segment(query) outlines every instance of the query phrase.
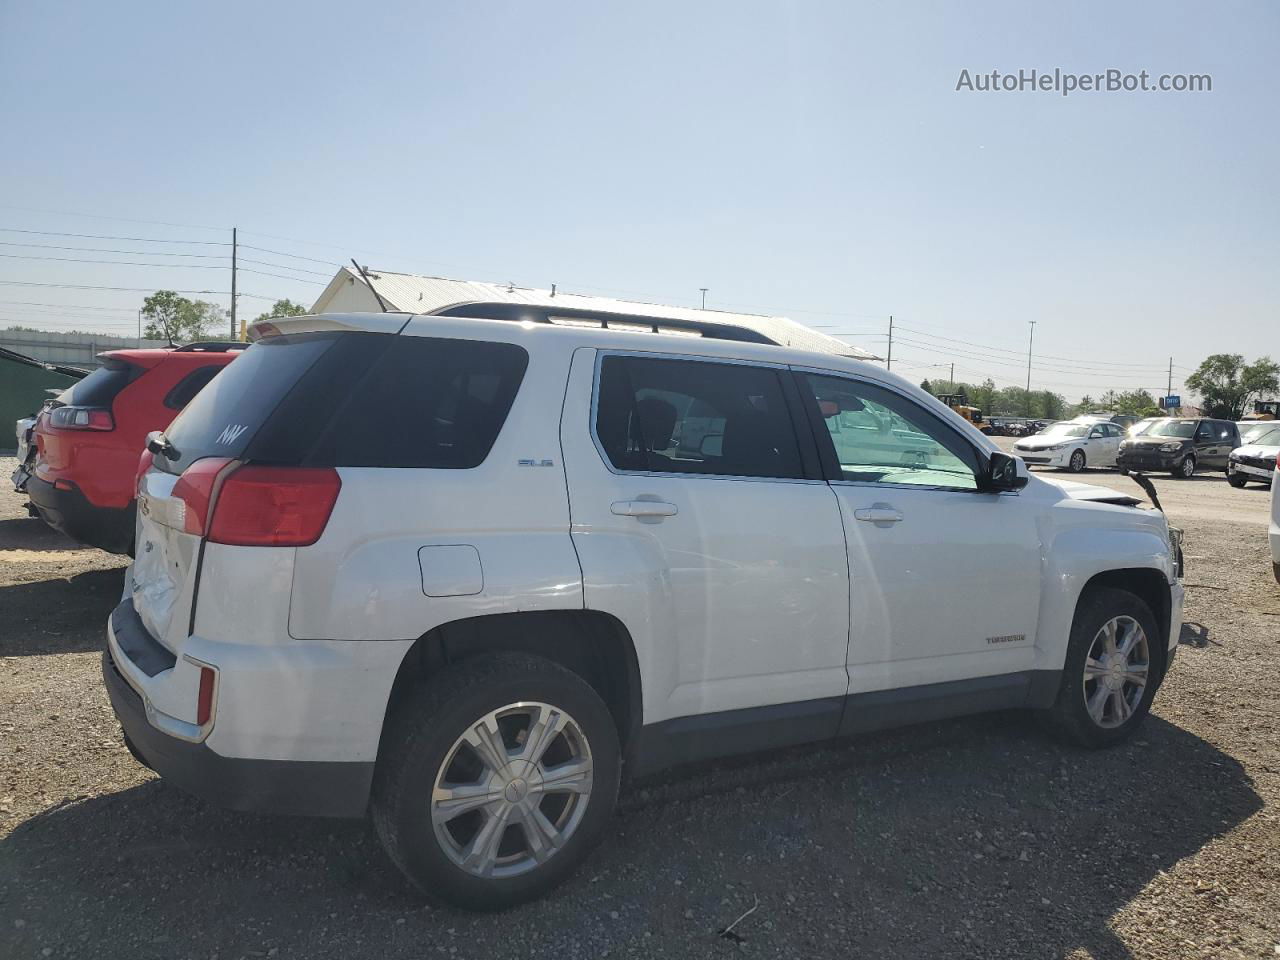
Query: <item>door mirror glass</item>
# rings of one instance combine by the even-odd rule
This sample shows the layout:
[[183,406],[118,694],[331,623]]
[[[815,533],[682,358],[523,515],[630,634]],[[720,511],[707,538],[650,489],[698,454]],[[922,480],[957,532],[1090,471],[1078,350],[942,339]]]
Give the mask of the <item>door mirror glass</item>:
[[1021,490],[1027,483],[1027,477],[1019,468],[1018,459],[1001,452],[993,452],[989,460],[982,489],[994,492]]

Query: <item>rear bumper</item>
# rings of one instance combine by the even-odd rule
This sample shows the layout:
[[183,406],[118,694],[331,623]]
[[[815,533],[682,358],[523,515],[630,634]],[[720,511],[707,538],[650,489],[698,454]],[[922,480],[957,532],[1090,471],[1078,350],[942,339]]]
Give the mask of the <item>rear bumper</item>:
[[1184,454],[1180,453],[1136,456],[1132,454],[1121,453],[1117,459],[1117,464],[1120,468],[1135,472],[1154,471],[1172,471],[1183,458]]
[[48,525],[81,543],[114,553],[129,554],[133,547],[136,508],[133,503],[123,509],[96,506],[89,501],[79,489],[62,490],[32,474],[26,480],[25,490],[40,516]]
[[140,661],[125,666],[128,671],[158,677],[166,673],[162,647],[148,635],[132,607],[132,600],[125,600],[111,616],[111,642],[102,657],[103,678],[112,707],[135,754],[161,777],[188,792],[216,804],[234,810],[335,817],[361,817],[366,810],[374,767],[373,762],[332,762],[237,758],[220,755],[205,743],[180,739],[159,729],[150,721],[146,702],[114,660],[135,653]]

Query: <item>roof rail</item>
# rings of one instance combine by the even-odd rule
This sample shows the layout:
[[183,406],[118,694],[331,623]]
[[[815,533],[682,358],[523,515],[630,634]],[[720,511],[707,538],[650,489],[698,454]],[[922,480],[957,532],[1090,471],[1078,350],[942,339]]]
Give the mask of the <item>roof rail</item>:
[[652,333],[672,332],[698,335],[706,338],[776,345],[776,341],[757,331],[746,327],[718,322],[703,322],[681,319],[570,308],[552,307],[514,303],[474,302],[453,305],[434,311],[431,315],[454,317],[464,317],[550,324],[562,320],[598,323],[601,328],[608,329],[612,323],[632,331],[642,326]]
[[242,350],[248,348],[251,344],[238,341],[195,341],[176,348],[173,352],[227,352],[233,350]]

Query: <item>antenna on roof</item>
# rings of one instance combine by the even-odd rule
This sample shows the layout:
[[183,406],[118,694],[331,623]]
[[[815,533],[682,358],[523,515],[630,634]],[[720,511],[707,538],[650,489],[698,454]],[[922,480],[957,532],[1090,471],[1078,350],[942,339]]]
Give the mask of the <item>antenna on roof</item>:
[[354,258],[351,261],[363,280],[375,297],[381,308],[382,312],[389,312],[386,303],[377,291],[370,279],[365,268],[358,264]]

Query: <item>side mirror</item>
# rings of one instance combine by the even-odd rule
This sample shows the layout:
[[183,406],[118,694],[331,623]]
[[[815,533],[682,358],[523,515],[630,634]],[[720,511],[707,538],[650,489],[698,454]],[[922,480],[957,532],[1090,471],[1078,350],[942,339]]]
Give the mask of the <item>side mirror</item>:
[[982,486],[983,490],[993,492],[1016,491],[1026,486],[1028,478],[1025,468],[1020,459],[1001,452],[993,452],[990,457]]

